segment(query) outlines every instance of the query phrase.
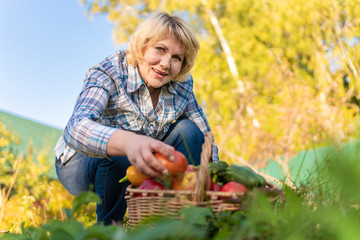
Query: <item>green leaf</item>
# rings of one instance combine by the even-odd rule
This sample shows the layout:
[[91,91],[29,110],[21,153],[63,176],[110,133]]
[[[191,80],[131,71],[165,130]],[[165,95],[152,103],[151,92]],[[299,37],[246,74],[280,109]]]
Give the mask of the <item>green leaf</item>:
[[126,233],[122,228],[121,226],[117,226],[113,225],[106,226],[102,224],[97,224],[88,228],[84,236],[84,239],[97,239],[106,240],[117,239],[115,240],[125,239],[126,235]]
[[101,199],[100,198],[96,193],[89,191],[82,193],[74,199],[71,213],[71,217],[73,217],[76,212],[80,210],[83,206],[91,202],[101,203]]
[[134,230],[129,233],[129,239],[134,240],[151,240],[174,239],[180,240],[197,239],[205,239],[206,235],[206,229],[200,228],[194,224],[189,224],[187,221],[174,219],[162,218],[157,218],[156,220],[140,226]]
[[71,219],[73,217],[72,210],[73,209],[68,208],[64,208],[62,209],[65,214],[67,218],[67,219]]
[[70,220],[65,222],[58,220],[51,220],[43,225],[43,228],[49,232],[50,234],[50,238],[53,240],[75,239],[81,239],[85,234],[85,230],[81,223],[76,220]]
[[28,236],[27,236],[20,234],[10,233],[6,233],[2,236],[1,237],[0,235],[1,239],[8,240],[30,240],[32,239]]
[[208,225],[208,219],[214,217],[214,213],[212,212],[210,208],[203,208],[191,206],[189,207],[185,207],[180,210],[180,215],[184,217],[184,219],[190,224]]

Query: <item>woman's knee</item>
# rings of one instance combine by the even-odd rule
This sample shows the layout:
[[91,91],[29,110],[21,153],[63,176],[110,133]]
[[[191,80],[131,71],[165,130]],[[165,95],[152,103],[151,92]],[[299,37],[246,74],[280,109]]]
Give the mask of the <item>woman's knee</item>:
[[76,196],[85,191],[90,190],[91,182],[89,182],[89,177],[85,170],[88,164],[89,160],[84,156],[76,155],[65,164],[60,164],[60,160],[56,158],[56,169],[57,175],[59,180],[68,192],[75,196]]
[[182,119],[174,123],[170,128],[168,133],[164,139],[164,142],[175,147],[179,151],[183,153],[187,158],[190,163],[192,159],[197,166],[200,162],[200,155],[202,147],[204,140],[204,135],[196,124],[190,120],[186,119]]
[[175,125],[174,131],[184,135],[184,137],[191,139],[204,139],[204,135],[197,125],[192,121],[188,119],[181,119],[176,122],[176,127]]

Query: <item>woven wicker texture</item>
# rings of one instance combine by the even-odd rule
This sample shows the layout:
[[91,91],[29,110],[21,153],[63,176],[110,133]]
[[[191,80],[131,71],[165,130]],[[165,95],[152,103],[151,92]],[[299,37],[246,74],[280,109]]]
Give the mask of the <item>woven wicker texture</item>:
[[[210,177],[208,164],[211,158],[213,136],[209,131],[205,136],[205,141],[202,147],[201,162],[199,172],[199,179],[196,186],[195,191],[160,190],[140,190],[131,185],[127,189],[125,198],[127,202],[129,222],[128,222],[130,226],[136,226],[149,216],[165,216],[175,218],[179,217],[179,212],[181,208],[190,206],[205,207],[210,207],[216,213],[226,210],[240,210],[243,193],[231,193],[208,191],[210,184]],[[230,202],[226,201],[230,198],[234,199],[237,201]]]

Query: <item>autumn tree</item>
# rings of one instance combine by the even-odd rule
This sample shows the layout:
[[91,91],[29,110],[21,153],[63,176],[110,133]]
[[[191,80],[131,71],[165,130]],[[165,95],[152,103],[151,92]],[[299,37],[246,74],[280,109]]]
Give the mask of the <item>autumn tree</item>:
[[338,143],[351,140],[355,137],[359,118],[359,62],[360,6],[356,0],[271,0],[256,1],[234,0],[191,0],[177,1],[155,0],[144,1],[136,0],[82,0],[90,15],[105,14],[114,25],[114,37],[117,43],[125,43],[136,27],[151,12],[162,10],[183,17],[195,26],[201,43],[201,48],[196,65],[192,71],[195,81],[195,91],[202,106],[207,114],[219,147],[221,159],[240,162],[246,161],[258,167],[271,157],[280,160],[278,156],[283,155],[282,161],[288,161],[297,151],[325,144],[331,139]]

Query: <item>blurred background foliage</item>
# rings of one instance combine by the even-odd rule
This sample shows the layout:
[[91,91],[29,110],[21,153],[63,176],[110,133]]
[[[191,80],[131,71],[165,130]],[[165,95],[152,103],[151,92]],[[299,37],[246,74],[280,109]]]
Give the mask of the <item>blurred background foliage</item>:
[[[25,223],[24,227],[31,226],[38,226],[43,224],[52,219],[64,220],[66,216],[62,209],[67,208],[71,208],[74,198],[66,191],[58,180],[50,177],[49,174],[53,160],[50,156],[52,149],[45,148],[38,153],[34,153],[31,144],[28,147],[27,151],[20,153],[16,151],[16,146],[20,143],[18,137],[11,132],[0,122],[0,231],[20,232],[21,222]],[[77,219],[87,225],[96,223],[95,207],[95,203],[86,206],[77,214]]]
[[359,121],[359,64],[360,6],[356,0],[265,0],[259,1],[231,0],[191,0],[177,1],[155,0],[144,1],[136,0],[81,0],[90,16],[104,13],[114,25],[114,38],[117,43],[125,44],[137,25],[152,12],[161,10],[183,17],[195,26],[201,43],[201,49],[192,73],[195,80],[195,89],[199,102],[206,112],[220,150],[220,159],[232,162],[241,162],[246,161],[257,167],[263,166],[268,159],[283,155],[287,156],[285,162],[299,151],[328,144],[329,138],[337,144],[350,141],[357,137]]

